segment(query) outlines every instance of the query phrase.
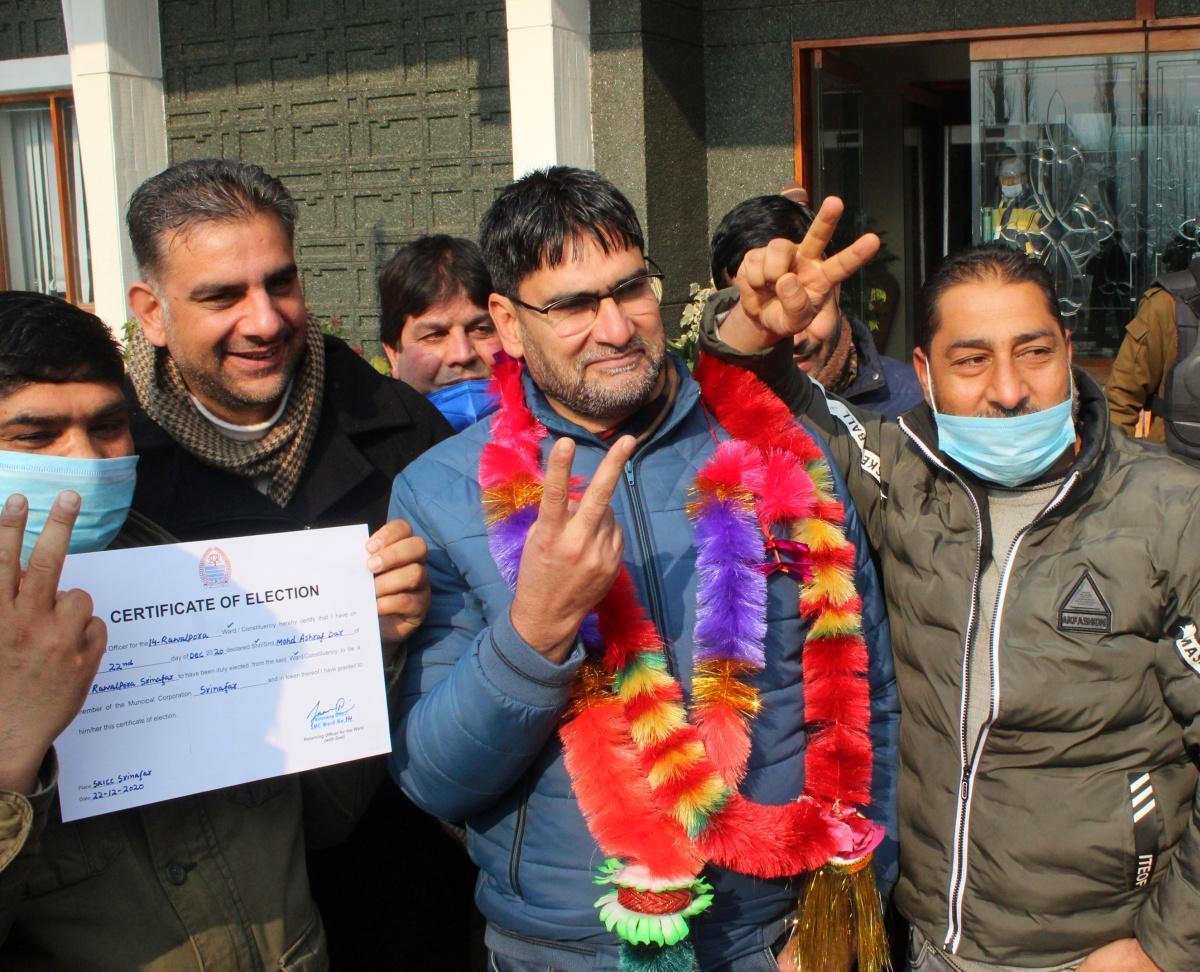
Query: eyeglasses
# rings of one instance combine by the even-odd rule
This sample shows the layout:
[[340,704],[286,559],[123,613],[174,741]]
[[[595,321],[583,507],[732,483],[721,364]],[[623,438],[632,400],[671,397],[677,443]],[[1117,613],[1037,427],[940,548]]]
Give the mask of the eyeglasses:
[[534,306],[510,294],[509,298],[515,304],[545,316],[556,333],[561,337],[576,336],[590,329],[596,320],[601,302],[610,297],[628,314],[634,315],[647,313],[656,309],[661,302],[664,274],[647,257],[647,271],[623,282],[607,293],[574,295],[554,301],[542,307]]

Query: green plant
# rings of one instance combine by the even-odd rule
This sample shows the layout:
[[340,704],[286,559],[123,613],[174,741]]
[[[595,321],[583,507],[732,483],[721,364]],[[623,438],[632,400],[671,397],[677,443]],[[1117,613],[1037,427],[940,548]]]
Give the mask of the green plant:
[[668,341],[668,347],[682,358],[691,370],[695,367],[699,352],[699,330],[705,304],[717,290],[712,287],[704,287],[692,281],[689,285],[689,294],[690,302],[684,307],[680,321],[680,332],[678,337]]
[[140,326],[140,322],[135,318],[130,318],[122,326],[121,330],[123,346],[123,356],[127,365],[130,357],[132,340],[135,332]]
[[[350,333],[350,329],[341,317],[332,317],[327,321],[321,322],[320,329],[322,333],[339,339],[349,344]],[[358,349],[360,354],[362,349]]]

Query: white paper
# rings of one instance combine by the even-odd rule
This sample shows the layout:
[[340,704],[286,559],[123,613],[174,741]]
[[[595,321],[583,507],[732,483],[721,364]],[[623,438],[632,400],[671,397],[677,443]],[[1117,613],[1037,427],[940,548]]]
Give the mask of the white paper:
[[67,821],[261,779],[289,774],[390,751],[385,684],[372,576],[366,567],[367,527],[356,526],[73,555],[66,559],[60,588],[82,588],[94,598],[94,613],[108,625],[108,646],[81,712],[56,741],[62,818]]

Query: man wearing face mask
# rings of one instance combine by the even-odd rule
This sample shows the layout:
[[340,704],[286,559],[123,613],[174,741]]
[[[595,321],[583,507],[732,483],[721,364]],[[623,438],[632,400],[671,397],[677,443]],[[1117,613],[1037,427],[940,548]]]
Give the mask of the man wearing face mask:
[[0,296],[0,497],[5,497],[0,526],[0,967],[18,972],[71,969],[112,972],[151,968],[165,972],[278,967],[317,969],[328,967],[320,918],[307,888],[302,817],[315,827],[321,811],[303,801],[298,776],[259,782],[66,823],[59,818],[54,740],[83,706],[106,644],[106,630],[85,592],[56,590],[65,553],[169,543],[173,538],[131,508],[136,465],[123,386],[122,352],[101,320],[58,299],[38,294],[3,292]]
[[[824,394],[790,360],[791,337],[832,292],[815,268],[842,208],[830,198],[802,244],[779,239],[746,256],[732,290],[711,302],[701,331],[704,350],[755,372],[827,437],[880,558],[893,633],[902,710],[900,803],[901,875],[894,900],[913,927],[909,955],[920,972],[1043,970],[1090,972],[1178,972],[1200,968],[1200,819],[1197,815],[1197,768],[1190,755],[1200,743],[1200,549],[1200,476],[1183,464],[1111,430],[1102,391],[1085,372],[1071,367],[1070,337],[1059,318],[1052,280],[1043,267],[1013,248],[989,244],[950,258],[927,280],[918,303],[919,346],[913,356],[928,402],[890,424]],[[879,244],[867,235],[852,248],[865,255]]]
[[500,342],[487,308],[491,279],[478,246],[471,241],[443,235],[424,236],[399,248],[380,272],[381,340],[394,376],[426,395],[458,432],[494,411],[498,403],[488,392],[494,355],[500,350]]
[[997,165],[997,177],[999,196],[996,206],[991,212],[993,238],[1015,241],[1020,234],[1036,233],[1041,224],[1040,211],[1028,183],[1027,166],[1023,157],[1014,153],[1003,157]]
[[[869,328],[841,309],[837,292],[813,321],[794,341],[794,356],[798,367],[828,390],[857,405],[892,419],[923,401],[923,394],[911,365],[879,354]],[[779,194],[749,198],[725,215],[714,234],[711,245],[712,278],[717,289],[729,287],[746,253],[779,237],[800,243],[815,218],[809,208]]]

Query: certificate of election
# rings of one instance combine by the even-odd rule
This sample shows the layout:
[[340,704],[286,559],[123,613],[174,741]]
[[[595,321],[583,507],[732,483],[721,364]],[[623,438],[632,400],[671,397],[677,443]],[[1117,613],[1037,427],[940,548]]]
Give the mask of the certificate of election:
[[372,574],[366,568],[367,527],[357,526],[72,555],[66,559],[60,587],[85,589],[93,598],[95,614],[107,624],[108,645],[81,712],[56,741],[62,818],[66,821],[388,752],[390,748],[386,694]]

